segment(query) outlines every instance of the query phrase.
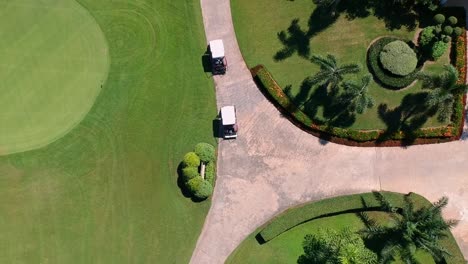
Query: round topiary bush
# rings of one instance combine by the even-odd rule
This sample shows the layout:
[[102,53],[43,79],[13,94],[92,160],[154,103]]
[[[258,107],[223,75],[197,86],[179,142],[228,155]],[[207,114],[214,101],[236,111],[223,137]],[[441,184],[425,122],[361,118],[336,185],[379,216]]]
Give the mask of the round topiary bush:
[[213,191],[213,187],[212,186],[208,181],[204,180],[203,180],[199,185],[197,190],[193,193],[194,197],[200,199],[205,199],[212,195]]
[[442,40],[444,41],[442,42],[449,43],[451,39],[449,36],[444,36]]
[[182,169],[182,174],[184,181],[187,181],[201,175],[199,173],[197,167],[187,167]]
[[436,60],[442,56],[446,51],[448,49],[449,43],[447,43],[443,41],[438,41],[433,45],[431,53],[432,58]]
[[451,35],[453,32],[453,28],[450,26],[445,26],[443,30],[444,34],[449,35]]
[[215,160],[215,147],[210,144],[206,143],[198,143],[195,147],[195,148],[194,152],[198,155],[201,161],[205,162],[209,162]]
[[437,24],[443,24],[445,21],[445,16],[442,14],[436,14],[433,18],[434,22]]
[[453,32],[455,36],[458,36],[462,35],[463,31],[462,28],[458,27],[455,27]]
[[188,191],[192,194],[196,194],[195,193],[200,187],[202,183],[202,182],[206,181],[200,176],[193,178],[186,182],[186,187]]
[[200,164],[200,159],[196,153],[194,152],[188,152],[184,157],[182,162],[184,167],[198,167]]
[[383,37],[376,40],[369,48],[367,54],[367,63],[369,70],[372,74],[377,82],[384,87],[392,89],[399,89],[405,87],[409,85],[416,80],[416,76],[420,69],[421,69],[422,65],[418,66],[416,70],[406,76],[399,76],[388,73],[381,65],[379,57],[380,53],[384,46],[398,39],[393,37]]
[[448,21],[451,25],[456,25],[458,23],[458,19],[456,17],[452,16],[451,16],[447,19]]
[[436,36],[434,32],[434,29],[436,29],[432,26],[428,27],[427,27],[422,30],[419,39],[419,46],[423,47],[427,47],[428,45],[432,43]]
[[380,61],[383,67],[390,72],[396,75],[401,76],[405,76],[409,74],[415,70],[418,62],[417,56],[415,52],[404,42],[400,40],[396,40],[388,44],[384,47],[380,53]]

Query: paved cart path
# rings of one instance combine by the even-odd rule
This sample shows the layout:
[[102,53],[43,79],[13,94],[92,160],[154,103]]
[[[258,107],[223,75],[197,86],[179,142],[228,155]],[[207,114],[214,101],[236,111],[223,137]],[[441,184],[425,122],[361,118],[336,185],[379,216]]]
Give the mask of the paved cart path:
[[232,251],[240,244],[242,240],[259,226],[288,207],[302,203],[338,195],[380,190],[396,191],[405,193],[411,191],[421,194],[433,201],[446,194],[450,200],[444,215],[461,220],[453,232],[465,255],[468,256],[468,139],[449,143],[434,145],[414,146],[406,148],[360,148],[344,146],[323,141],[300,130],[280,114],[274,106],[265,99],[253,82],[249,71],[244,62],[238,46],[231,18],[230,5],[229,0],[201,0],[206,36],[208,40],[220,38],[224,40],[229,67],[226,76],[215,77],[218,108],[225,105],[236,105],[240,130],[238,139],[233,141],[221,141],[219,146],[218,177],[211,207],[190,263],[203,264],[214,264],[223,263]]

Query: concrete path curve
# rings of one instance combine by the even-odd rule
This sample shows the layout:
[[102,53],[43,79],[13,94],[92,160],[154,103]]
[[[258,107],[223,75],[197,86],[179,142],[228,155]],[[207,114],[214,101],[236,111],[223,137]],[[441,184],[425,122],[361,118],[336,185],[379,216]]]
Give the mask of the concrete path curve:
[[229,0],[201,0],[206,36],[208,40],[220,38],[224,40],[229,67],[227,74],[215,78],[218,107],[225,105],[236,105],[240,129],[238,139],[234,141],[221,141],[219,145],[218,177],[211,207],[191,260],[195,264],[216,264],[223,263],[232,251],[240,244],[242,240],[259,226],[288,207],[302,203],[338,195],[380,190],[396,191],[405,193],[412,191],[423,195],[433,202],[445,194],[450,200],[444,215],[461,220],[453,232],[466,257],[468,256],[468,140],[435,145],[414,146],[406,148],[358,148],[339,145],[323,141],[304,132],[297,128],[280,114],[274,106],[265,99],[253,82],[239,49],[232,24]]

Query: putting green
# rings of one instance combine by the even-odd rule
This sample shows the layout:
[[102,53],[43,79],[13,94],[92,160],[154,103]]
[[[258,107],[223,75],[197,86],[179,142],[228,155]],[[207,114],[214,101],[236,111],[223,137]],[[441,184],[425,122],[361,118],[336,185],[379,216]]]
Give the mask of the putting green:
[[102,85],[106,80],[109,66],[109,56],[106,40],[100,28],[89,12],[73,0],[0,0],[0,145],[0,155],[30,150],[43,146],[63,136],[82,120],[91,108],[101,89]]

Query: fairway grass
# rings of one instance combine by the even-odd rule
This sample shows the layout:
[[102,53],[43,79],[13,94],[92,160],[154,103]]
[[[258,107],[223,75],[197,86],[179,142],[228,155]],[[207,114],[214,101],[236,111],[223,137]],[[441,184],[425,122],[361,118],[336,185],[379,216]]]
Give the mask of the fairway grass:
[[106,40],[99,26],[89,12],[73,0],[51,0],[41,1],[21,0],[7,1],[1,0],[0,5],[0,81],[0,155],[29,150],[43,146],[63,136],[81,121],[91,108],[107,78],[109,63],[109,56]]
[[[0,258],[6,263],[188,263],[211,202],[195,203],[183,196],[177,184],[177,167],[184,154],[199,142],[216,143],[212,136],[212,120],[216,115],[215,96],[212,81],[204,73],[200,58],[206,49],[199,0],[149,0],[145,1],[123,0],[79,0],[80,4],[93,16],[102,30],[109,46],[110,64],[108,77],[91,110],[77,126],[63,137],[40,149],[0,157],[0,247]],[[21,1],[26,4],[38,2],[37,0]]]

